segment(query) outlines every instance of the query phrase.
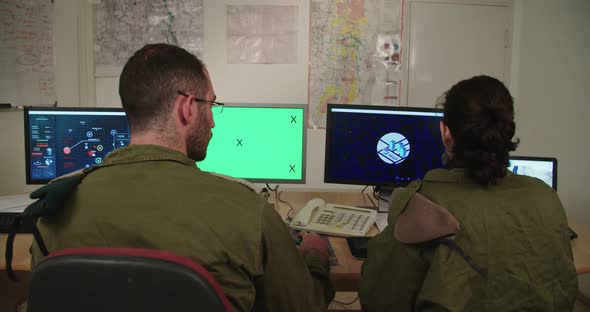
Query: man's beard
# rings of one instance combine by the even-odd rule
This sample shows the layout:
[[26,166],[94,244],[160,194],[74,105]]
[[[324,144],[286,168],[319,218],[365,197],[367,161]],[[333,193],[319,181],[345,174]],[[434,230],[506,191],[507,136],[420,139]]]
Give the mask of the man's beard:
[[189,131],[187,139],[186,146],[187,156],[192,159],[196,161],[201,161],[205,159],[206,155],[207,148],[212,135],[211,129],[208,125],[206,118],[200,118],[196,125]]

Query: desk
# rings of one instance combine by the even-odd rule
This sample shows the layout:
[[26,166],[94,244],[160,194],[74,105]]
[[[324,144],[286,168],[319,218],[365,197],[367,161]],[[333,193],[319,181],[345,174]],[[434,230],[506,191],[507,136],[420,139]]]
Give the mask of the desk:
[[30,275],[30,258],[29,249],[34,237],[30,234],[16,234],[15,243],[13,253],[13,269],[20,282],[16,283],[8,279],[5,270],[5,254],[7,234],[0,234],[0,284],[0,311],[16,311],[18,304],[22,303],[26,298],[28,286],[28,282]]
[[[338,265],[331,267],[331,277],[337,291],[357,291],[362,262],[352,257],[345,238],[331,237],[329,239],[338,260]],[[323,199],[327,202],[345,205],[361,205],[370,206],[371,202],[359,192],[283,192],[280,199],[291,203],[296,211],[302,208],[310,199],[318,197]],[[572,228],[578,233],[579,237],[572,241],[572,245],[576,270],[578,274],[590,273],[590,232],[587,228],[571,223]],[[16,236],[14,249],[13,270],[25,273],[30,270],[30,261],[29,248],[33,239],[31,234],[20,234]],[[5,270],[4,255],[7,234],[0,234],[0,270]],[[276,210],[282,215],[286,215],[290,208],[285,204],[281,203]],[[3,289],[2,283],[7,280],[5,276],[0,276],[0,294]],[[374,226],[369,232],[370,237],[376,235],[378,231]],[[270,197],[269,202],[274,202],[274,198]],[[0,272],[2,275],[6,272]]]
[[[353,258],[351,254],[345,238],[337,237],[328,237],[338,261],[338,265],[330,267],[331,273],[331,277],[336,291],[357,291],[360,278],[361,267],[363,261]],[[293,216],[299,209],[303,208],[308,201],[314,198],[321,198],[329,203],[356,206],[373,206],[367,197],[368,195],[364,195],[359,192],[282,192],[280,198],[284,201],[288,202],[293,205],[295,212],[290,215]],[[290,208],[285,203],[280,203],[277,210],[281,215],[286,216]],[[367,235],[374,236],[380,232],[374,225]],[[270,197],[269,201],[274,203],[274,198]]]

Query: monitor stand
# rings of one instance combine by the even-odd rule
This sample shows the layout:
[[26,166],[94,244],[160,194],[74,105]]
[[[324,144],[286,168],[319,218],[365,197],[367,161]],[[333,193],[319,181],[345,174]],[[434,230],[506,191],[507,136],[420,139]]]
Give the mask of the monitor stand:
[[379,199],[378,208],[378,212],[388,212],[390,204],[391,197],[393,192],[395,188],[391,187],[379,186],[378,189],[378,194]]

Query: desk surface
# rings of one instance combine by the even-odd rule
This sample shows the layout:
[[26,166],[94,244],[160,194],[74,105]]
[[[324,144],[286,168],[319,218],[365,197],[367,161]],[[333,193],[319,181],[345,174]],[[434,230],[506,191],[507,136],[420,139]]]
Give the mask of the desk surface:
[[[338,266],[331,266],[331,278],[337,291],[356,291],[358,288],[358,282],[360,281],[362,260],[358,260],[353,257],[348,246],[345,238],[331,236],[329,239],[331,245],[338,260]],[[314,198],[321,198],[329,203],[336,204],[358,206],[372,206],[371,202],[368,198],[368,194],[363,195],[359,192],[285,192],[280,194],[280,199],[290,203],[294,208],[295,212],[302,208],[310,200]],[[279,213],[284,216],[288,213],[289,209],[288,205],[281,203],[277,209]],[[375,225],[367,235],[373,236],[379,233]],[[275,198],[270,198],[270,202],[275,202]]]
[[[331,276],[335,286],[338,291],[356,291],[360,275],[362,261],[353,258],[348,247],[345,238],[331,237],[329,239],[338,260],[338,265],[331,267]],[[345,205],[361,205],[370,206],[371,204],[367,196],[357,192],[332,193],[324,192],[286,192],[281,194],[281,200],[291,203],[296,210],[302,208],[310,199],[318,197],[322,198],[327,202]],[[590,273],[590,231],[585,227],[572,224],[572,228],[578,233],[579,237],[572,241],[572,245],[576,270],[580,274]],[[30,270],[30,259],[29,250],[32,240],[32,235],[28,234],[20,234],[16,236],[14,249],[13,266],[13,270],[26,271]],[[0,270],[5,269],[4,257],[4,253],[6,245],[6,234],[0,234]],[[286,215],[290,208],[282,202],[277,209],[281,215]],[[368,234],[372,236],[379,232],[374,226]],[[274,198],[270,198],[270,202],[274,202]]]

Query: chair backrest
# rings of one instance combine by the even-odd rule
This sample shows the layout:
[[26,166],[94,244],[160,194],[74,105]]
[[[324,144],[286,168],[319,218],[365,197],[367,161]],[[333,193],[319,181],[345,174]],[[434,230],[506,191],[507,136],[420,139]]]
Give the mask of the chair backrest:
[[33,312],[52,311],[219,311],[231,311],[231,306],[221,288],[208,271],[186,257],[166,251],[126,248],[78,248],[66,249],[52,253],[33,269],[29,289],[27,311]]

